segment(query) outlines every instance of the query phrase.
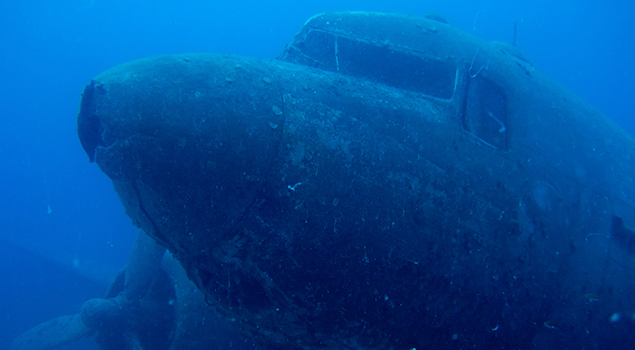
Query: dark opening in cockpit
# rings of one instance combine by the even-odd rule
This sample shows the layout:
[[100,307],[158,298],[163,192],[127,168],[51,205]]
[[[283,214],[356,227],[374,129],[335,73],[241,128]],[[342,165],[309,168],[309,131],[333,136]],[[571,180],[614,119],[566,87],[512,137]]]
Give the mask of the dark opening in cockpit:
[[405,52],[394,49],[317,30],[310,31],[303,41],[295,47],[299,55],[291,59],[295,62],[366,79],[398,88],[422,93],[434,97],[448,100],[452,99],[455,89],[457,70],[454,64],[425,56],[412,52]]

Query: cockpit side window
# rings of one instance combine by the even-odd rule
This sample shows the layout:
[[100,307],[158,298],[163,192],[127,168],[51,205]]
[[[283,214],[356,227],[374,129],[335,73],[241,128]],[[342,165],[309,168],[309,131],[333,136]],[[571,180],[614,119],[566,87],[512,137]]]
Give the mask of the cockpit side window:
[[464,129],[473,134],[493,147],[500,149],[507,149],[507,105],[506,96],[502,88],[481,75],[478,75],[470,80],[464,117]]
[[295,48],[301,52],[302,62],[296,62],[314,66],[327,70],[339,72],[348,75],[363,78],[402,89],[418,92],[438,98],[451,100],[455,90],[457,69],[454,64],[414,53],[395,50],[385,46],[381,46],[320,31],[314,30],[307,34],[306,38]]

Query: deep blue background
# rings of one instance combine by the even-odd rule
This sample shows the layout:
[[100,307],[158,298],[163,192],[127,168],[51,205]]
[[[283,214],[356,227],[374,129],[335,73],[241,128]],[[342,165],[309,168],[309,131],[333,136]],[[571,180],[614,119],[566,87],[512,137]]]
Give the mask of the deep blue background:
[[511,42],[514,22],[518,22],[518,45],[537,67],[608,115],[631,133],[635,135],[635,43],[634,6],[632,1],[579,1],[495,1],[325,0],[321,1],[275,0],[222,2],[194,0],[167,1],[163,0],[70,0],[48,1],[0,1],[0,349],[7,348],[14,337],[39,323],[64,314],[76,313],[87,298],[101,296],[117,271],[124,265],[136,231],[123,211],[109,181],[94,164],[89,164],[76,136],[75,121],[81,91],[92,77],[110,67],[134,59],[166,53],[195,52],[230,53],[267,58],[275,57],[309,17],[320,12],[335,10],[356,10],[398,12],[416,15],[438,13],[460,28],[485,39]]

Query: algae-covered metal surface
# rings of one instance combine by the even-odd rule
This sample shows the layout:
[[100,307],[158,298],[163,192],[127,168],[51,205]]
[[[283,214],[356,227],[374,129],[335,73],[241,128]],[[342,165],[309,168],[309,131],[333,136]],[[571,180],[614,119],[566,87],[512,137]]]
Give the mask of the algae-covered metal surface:
[[174,253],[211,306],[266,349],[413,349],[521,348],[548,349],[611,348],[613,339],[632,340],[630,318],[635,310],[632,249],[633,233],[633,140],[599,113],[542,76],[515,48],[474,38],[440,21],[374,13],[332,13],[313,17],[277,61],[211,54],[170,55],[145,59],[118,66],[96,77],[85,90],[77,128],[85,151],[111,179],[132,221]]

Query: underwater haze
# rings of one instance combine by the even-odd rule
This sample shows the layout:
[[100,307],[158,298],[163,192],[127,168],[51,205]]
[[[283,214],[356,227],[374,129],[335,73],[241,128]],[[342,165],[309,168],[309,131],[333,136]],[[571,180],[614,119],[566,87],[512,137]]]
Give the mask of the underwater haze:
[[[518,46],[535,67],[607,115],[631,134],[635,136],[635,23],[635,3],[624,1],[446,1],[374,1],[323,0],[319,1],[217,1],[77,0],[42,1],[25,0],[0,2],[0,220],[0,349],[8,349],[16,336],[41,323],[59,316],[77,313],[87,299],[103,296],[117,274],[125,265],[137,231],[124,211],[109,178],[94,164],[90,163],[77,138],[76,121],[81,93],[93,77],[111,67],[136,59],[163,54],[204,52],[236,54],[261,58],[276,58],[310,16],[327,11],[367,11],[392,12],[420,16],[432,13],[440,15],[453,25],[480,38],[512,43],[516,24]],[[73,345],[77,348],[97,348],[90,341]]]

